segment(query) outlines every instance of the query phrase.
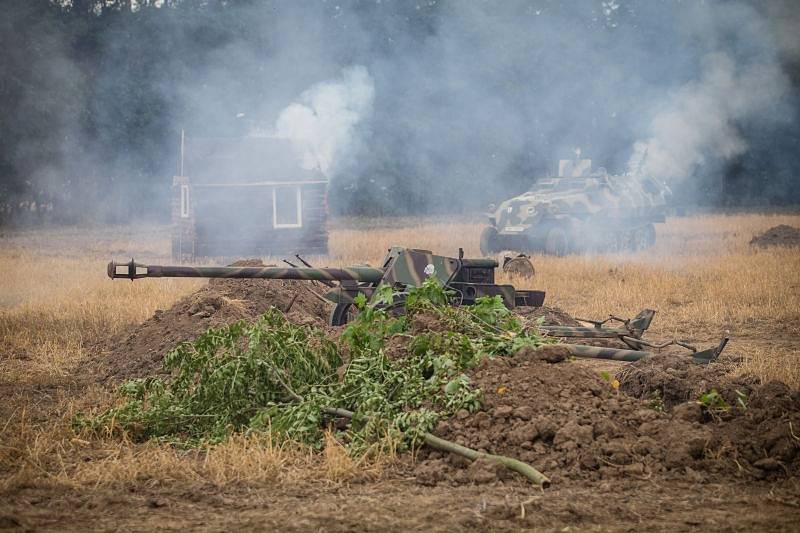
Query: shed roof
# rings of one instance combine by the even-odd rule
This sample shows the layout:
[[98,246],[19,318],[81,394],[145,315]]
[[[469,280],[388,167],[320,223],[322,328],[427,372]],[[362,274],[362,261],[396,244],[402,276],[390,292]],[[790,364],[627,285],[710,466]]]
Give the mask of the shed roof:
[[283,183],[291,182],[326,181],[325,175],[317,169],[303,168],[303,153],[290,140],[270,137],[249,137],[203,138],[186,137],[184,149],[184,172],[194,184],[202,185],[249,184],[274,182]]

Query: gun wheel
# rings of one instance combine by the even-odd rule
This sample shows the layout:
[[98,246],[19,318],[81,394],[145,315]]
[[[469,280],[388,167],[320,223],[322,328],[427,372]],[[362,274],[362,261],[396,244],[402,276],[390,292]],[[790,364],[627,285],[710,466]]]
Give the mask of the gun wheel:
[[491,256],[501,251],[500,238],[496,229],[490,226],[483,229],[480,238],[480,250],[483,256]]
[[633,232],[630,244],[631,250],[635,252],[645,250],[651,247],[655,242],[655,230],[654,225],[650,224],[645,226],[638,228]]
[[568,241],[566,232],[562,229],[558,227],[553,227],[548,231],[545,243],[545,252],[550,255],[562,256],[567,254],[568,249]]
[[645,228],[646,239],[647,241],[647,246],[650,247],[654,245],[656,241],[656,230],[654,224],[650,223]]
[[330,315],[329,322],[330,326],[342,326],[353,320],[357,314],[357,308],[352,303],[340,303],[336,304]]
[[630,247],[631,251],[636,252],[644,250],[648,247],[648,239],[645,228],[637,228],[633,233],[630,243]]
[[[353,303],[340,303],[335,306],[330,315],[329,322],[330,326],[343,326],[354,320],[358,314],[358,309]],[[404,314],[405,306],[405,298],[401,297],[392,304],[385,306],[378,306],[388,314],[395,317]]]

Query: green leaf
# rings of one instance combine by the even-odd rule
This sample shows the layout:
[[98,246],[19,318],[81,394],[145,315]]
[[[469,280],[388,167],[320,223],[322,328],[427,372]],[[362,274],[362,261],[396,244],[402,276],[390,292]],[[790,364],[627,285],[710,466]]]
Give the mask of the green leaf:
[[360,309],[364,309],[366,306],[367,300],[365,294],[361,292],[360,292],[355,296],[354,301],[355,305]]

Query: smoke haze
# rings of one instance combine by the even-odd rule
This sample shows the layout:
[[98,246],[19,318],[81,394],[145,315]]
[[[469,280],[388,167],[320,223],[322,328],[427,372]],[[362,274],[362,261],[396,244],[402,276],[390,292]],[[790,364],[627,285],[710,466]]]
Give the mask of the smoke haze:
[[366,69],[362,66],[355,66],[344,69],[339,79],[317,84],[302,93],[299,102],[292,103],[280,113],[276,124],[275,133],[276,137],[289,139],[295,142],[305,154],[304,161],[306,168],[317,168],[330,178],[335,175],[337,164],[342,158],[352,157],[357,150],[358,139],[354,138],[353,129],[360,121],[368,118],[371,113],[374,94],[374,85]]
[[643,0],[460,2],[431,0],[416,2],[318,1],[161,2],[81,1],[63,2],[64,8],[42,0],[13,0],[0,27],[4,70],[17,73],[3,81],[0,169],[4,202],[15,204],[25,197],[52,203],[69,216],[126,220],[142,212],[166,217],[171,176],[177,172],[180,130],[193,137],[272,135],[292,139],[302,147],[307,165],[319,168],[331,178],[331,208],[338,213],[357,214],[481,211],[488,203],[525,190],[537,177],[555,172],[557,159],[573,157],[575,148],[611,172],[646,171],[670,183],[679,200],[712,205],[800,201],[796,178],[800,169],[798,112],[800,75],[800,44],[797,9],[794,2]]

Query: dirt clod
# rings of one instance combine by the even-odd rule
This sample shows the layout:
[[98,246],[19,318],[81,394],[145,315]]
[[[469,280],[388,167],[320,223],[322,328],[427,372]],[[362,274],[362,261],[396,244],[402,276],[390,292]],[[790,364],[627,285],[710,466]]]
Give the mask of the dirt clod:
[[[723,358],[709,365],[696,364],[684,353],[675,354],[663,353],[625,366],[617,374],[621,390],[632,396],[654,403],[660,403],[667,409],[691,400],[696,400],[703,394],[713,390],[720,392],[730,404],[736,402],[736,389],[746,395],[758,381],[751,376],[730,377],[735,367],[735,359]],[[690,420],[692,414],[686,413]]]
[[[570,359],[567,349],[554,344],[536,348],[523,348],[514,357],[486,360],[470,372],[471,382],[484,392],[483,408],[473,414],[463,409],[437,425],[434,434],[483,452],[506,455],[526,462],[542,470],[556,484],[573,480],[602,482],[619,478],[646,479],[656,476],[701,482],[716,476],[748,476],[754,479],[778,479],[795,474],[800,466],[800,394],[777,381],[761,385],[748,376],[730,377],[735,361],[729,357],[710,365],[695,365],[688,356],[664,354],[621,367],[615,382],[592,367]],[[218,327],[240,319],[252,320],[273,306],[287,313],[289,320],[323,326],[329,309],[312,291],[321,289],[307,282],[251,280],[215,280],[167,310],[160,311],[110,348],[104,361],[104,380],[114,381],[159,374],[162,357],[180,341],[191,340],[210,327]],[[414,468],[417,482],[426,485],[498,484],[515,477],[492,460],[469,461],[456,456],[423,449]],[[527,323],[543,318],[545,324],[578,325],[572,317],[557,308],[522,308],[516,310]],[[411,319],[410,332],[415,335],[446,330],[448,326],[431,313],[418,313]],[[400,336],[385,348],[389,358],[407,357],[408,336]],[[700,404],[698,398],[714,389],[721,398],[713,405]]]
[[518,355],[521,357],[525,357],[537,359],[551,363],[557,363],[565,360],[570,357],[570,353],[569,349],[562,345],[556,344],[551,344],[549,345],[544,345],[537,348],[526,347],[521,350]]

